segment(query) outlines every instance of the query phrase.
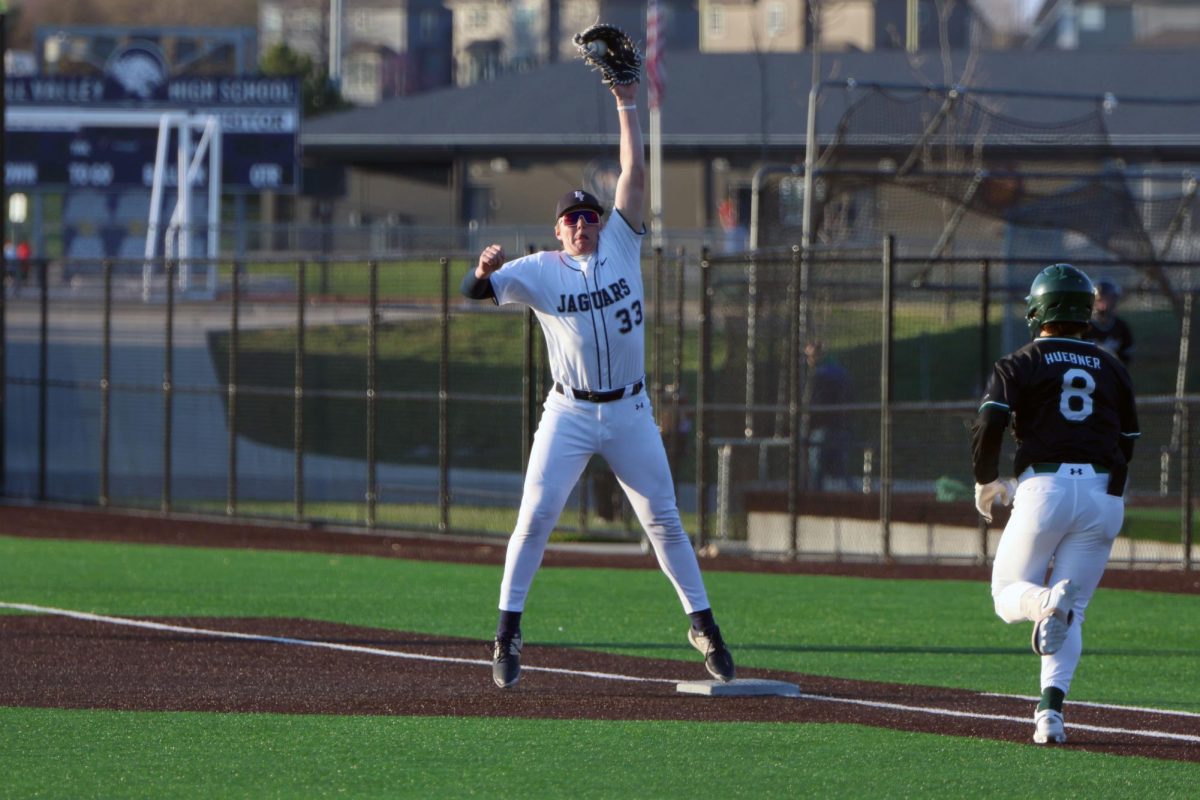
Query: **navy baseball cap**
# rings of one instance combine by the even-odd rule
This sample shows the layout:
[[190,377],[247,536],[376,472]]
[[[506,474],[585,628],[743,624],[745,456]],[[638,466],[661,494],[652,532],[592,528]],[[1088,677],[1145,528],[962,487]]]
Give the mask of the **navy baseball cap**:
[[580,208],[594,209],[598,214],[603,214],[605,210],[596,197],[583,189],[575,189],[563,195],[559,200],[556,207],[555,219],[560,218],[565,212]]

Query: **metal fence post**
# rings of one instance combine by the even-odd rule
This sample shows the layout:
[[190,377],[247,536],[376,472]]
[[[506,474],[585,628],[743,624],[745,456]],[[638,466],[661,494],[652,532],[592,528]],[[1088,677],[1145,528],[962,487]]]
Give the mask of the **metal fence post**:
[[[6,453],[7,441],[5,431],[5,421],[7,417],[7,362],[6,358],[7,342],[7,301],[5,288],[2,281],[7,278],[8,270],[7,257],[0,247],[0,496],[5,495],[6,481]],[[4,16],[0,14],[0,53],[8,53],[7,25]],[[6,207],[0,217],[0,243],[8,239],[8,212]],[[4,136],[0,135],[0,164],[7,165],[8,155]],[[0,93],[0,120],[7,120],[7,104],[6,97]],[[0,58],[0,75],[7,77],[3,60]],[[0,197],[5,193],[0,190]],[[14,286],[19,285],[14,279]]]
[[522,417],[521,454],[522,474],[527,470],[535,427],[535,326],[536,322],[532,309],[526,309],[523,314],[522,321],[523,361],[521,384],[522,398]]
[[697,548],[703,548],[708,542],[708,515],[707,511],[708,487],[707,463],[708,459],[708,434],[706,422],[708,379],[711,366],[711,309],[709,252],[706,246],[701,252],[700,272],[699,350],[700,360],[697,378],[696,425]]
[[663,277],[664,265],[663,250],[661,246],[656,246],[653,251],[652,272],[653,310],[654,319],[652,353],[652,375],[647,377],[652,388],[651,395],[654,413],[661,429],[664,411],[662,404],[664,377],[663,350]]
[[106,507],[110,506],[110,472],[111,394],[112,297],[112,264],[110,260],[105,260],[103,270],[102,343],[100,389],[100,443],[99,506]]
[[[522,397],[522,434],[521,438],[522,448],[521,452],[522,474],[527,470],[536,425],[537,381],[536,377],[538,369],[535,358],[536,340],[536,319],[531,307],[524,310],[522,334],[523,340]],[[535,251],[531,245],[528,249],[529,255]]]
[[166,280],[166,311],[164,367],[162,384],[164,409],[163,430],[163,472],[161,510],[168,514],[172,508],[172,486],[173,420],[173,340],[175,293],[174,277],[176,262],[168,261],[165,266]]
[[790,288],[790,362],[788,366],[788,423],[789,427],[787,504],[789,531],[789,557],[795,558],[799,551],[799,494],[801,479],[800,461],[801,457],[801,347],[808,334],[801,305],[806,302],[808,271],[808,254],[797,244],[792,249],[792,275]]
[[445,256],[440,259],[441,269],[440,357],[439,362],[438,419],[439,503],[439,531],[445,533],[449,531],[450,496],[449,472],[450,468],[449,427],[449,368],[450,362],[449,261]]
[[1190,404],[1186,398],[1186,376],[1190,347],[1190,337],[1191,321],[1194,306],[1195,292],[1191,290],[1185,294],[1183,301],[1183,330],[1181,335],[1180,356],[1180,375],[1177,388],[1177,393],[1180,399],[1179,410],[1179,453],[1181,496],[1181,528],[1182,564],[1184,571],[1192,569],[1191,548],[1193,536],[1192,530],[1193,516],[1191,471]]
[[238,414],[238,382],[240,323],[240,276],[243,266],[241,262],[235,260],[232,265],[232,272],[230,282],[231,301],[230,316],[230,328],[228,346],[227,413],[227,446],[228,452],[226,502],[226,516],[235,516],[237,512],[238,494],[238,469],[237,446]]
[[41,260],[40,265],[39,284],[39,344],[38,367],[38,463],[37,498],[43,501],[47,499],[48,422],[48,300],[48,272],[49,266],[47,260]]
[[1191,468],[1190,415],[1190,403],[1185,403],[1182,408],[1181,423],[1180,454],[1180,471],[1182,510],[1181,518],[1181,540],[1183,551],[1183,568],[1186,572],[1192,568],[1191,550],[1193,535],[1192,531],[1193,519]]
[[745,407],[743,436],[748,439],[753,438],[756,432],[754,408],[756,397],[756,365],[758,314],[758,269],[757,258],[753,258],[749,261],[746,271],[747,286],[746,307],[746,336],[745,340],[746,358],[744,379],[745,383]]
[[367,264],[368,274],[367,360],[366,417],[367,483],[365,496],[366,506],[366,520],[368,527],[375,527],[377,519],[378,490],[377,479],[377,424],[378,402],[378,362],[377,347],[378,325],[378,262],[372,258]]
[[730,538],[730,498],[732,486],[732,445],[727,442],[716,447],[717,464],[716,538],[726,541]]
[[[990,371],[990,261],[984,258],[980,264],[980,312],[979,363],[980,386],[976,396],[981,396],[986,386]],[[986,564],[988,557],[988,522],[980,515],[977,522],[979,537],[979,546],[978,563]]]
[[303,409],[304,393],[305,323],[306,293],[306,262],[300,259],[297,263],[297,298],[296,321],[297,327],[294,356],[293,411],[293,446],[294,468],[293,482],[294,500],[293,518],[298,521],[304,519],[304,413]]
[[884,237],[882,258],[883,286],[882,345],[880,375],[881,399],[880,432],[880,507],[883,559],[888,563],[892,562],[891,524],[892,486],[893,476],[892,465],[892,364],[894,337],[894,237],[888,234]]
[[685,250],[681,245],[677,250],[675,291],[676,311],[674,344],[672,356],[672,384],[674,388],[670,399],[671,411],[670,418],[673,422],[670,438],[669,460],[673,475],[677,475],[682,455],[681,405],[684,329],[685,269]]

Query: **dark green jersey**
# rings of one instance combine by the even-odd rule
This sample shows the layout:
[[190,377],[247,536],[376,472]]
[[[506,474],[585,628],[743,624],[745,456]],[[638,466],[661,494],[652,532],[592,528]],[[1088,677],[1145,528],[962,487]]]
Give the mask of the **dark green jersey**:
[[1088,463],[1108,468],[1122,487],[1134,439],[1140,435],[1130,375],[1118,359],[1094,343],[1074,338],[1040,337],[996,362],[973,429],[973,465],[977,482],[986,483],[998,478],[998,462],[1003,430],[1011,418],[1017,447],[1014,462],[1014,476],[1035,462]]

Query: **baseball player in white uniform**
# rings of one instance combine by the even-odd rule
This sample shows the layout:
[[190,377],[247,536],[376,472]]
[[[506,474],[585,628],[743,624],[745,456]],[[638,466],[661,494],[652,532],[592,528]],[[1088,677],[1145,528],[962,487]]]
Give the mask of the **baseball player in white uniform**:
[[520,680],[521,616],[548,539],[576,482],[594,453],[604,457],[623,488],[692,624],[687,639],[705,655],[705,667],[713,677],[726,682],[735,678],[734,662],[715,622],[692,543],[682,526],[667,456],[653,416],[646,382],[644,360],[645,303],[640,258],[644,188],[644,152],[635,101],[638,84],[611,86],[620,120],[620,175],[616,184],[614,212],[602,222],[603,207],[595,196],[579,188],[566,193],[557,203],[554,232],[563,247],[507,261],[500,244],[484,248],[475,267],[463,279],[462,294],[475,299],[492,298],[498,304],[523,304],[533,309],[544,332],[553,384],[549,389],[529,460],[517,523],[508,545],[499,603],[500,613],[493,650],[493,679],[500,688],[512,687]]
[[[1083,337],[1091,314],[1094,291],[1089,277],[1069,264],[1055,264],[1044,269],[1033,281],[1027,301],[1027,322],[1035,340],[996,362],[972,432],[977,511],[990,522],[993,502],[1013,503],[1013,510],[999,542],[993,566],[991,590],[996,613],[1007,623],[1033,621],[1032,647],[1041,657],[1041,699],[1035,713],[1035,743],[1066,743],[1062,706],[1081,655],[1084,614],[1107,564],[1113,541],[1122,526],[1127,468],[1139,430],[1131,379],[1119,359]],[[1014,424],[1016,485],[999,478],[998,463],[1004,430],[1011,418]]]

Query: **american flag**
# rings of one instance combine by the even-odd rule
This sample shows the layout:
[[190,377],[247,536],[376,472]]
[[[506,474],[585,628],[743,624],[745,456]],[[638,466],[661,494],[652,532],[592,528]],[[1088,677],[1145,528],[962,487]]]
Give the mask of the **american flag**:
[[647,8],[646,51],[646,72],[648,80],[648,96],[650,109],[660,109],[666,76],[663,60],[664,37],[662,27],[662,21],[657,0],[648,0]]

